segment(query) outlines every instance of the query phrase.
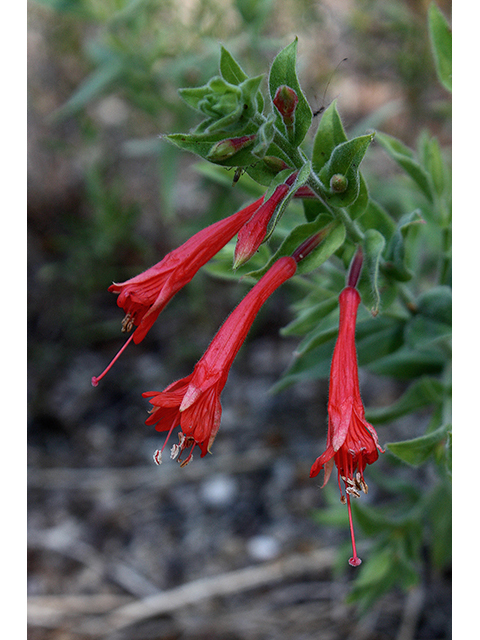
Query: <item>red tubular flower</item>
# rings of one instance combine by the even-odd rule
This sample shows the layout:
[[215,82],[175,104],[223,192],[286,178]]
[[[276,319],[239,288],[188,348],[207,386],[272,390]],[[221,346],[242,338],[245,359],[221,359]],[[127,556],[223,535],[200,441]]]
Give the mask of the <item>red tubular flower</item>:
[[[315,476],[324,468],[324,481],[322,487],[327,483],[335,463],[338,471],[338,480],[342,503],[347,502],[352,540],[353,556],[348,562],[354,567],[362,563],[356,552],[350,502],[350,496],[360,497],[360,490],[367,494],[368,488],[364,479],[364,471],[367,464],[371,464],[377,460],[379,451],[384,452],[379,445],[376,430],[365,420],[365,411],[360,394],[355,339],[355,329],[357,312],[361,299],[357,290],[352,286],[347,286],[339,296],[340,310],[339,331],[331,365],[328,408],[329,419],[326,451],[316,460],[311,469],[310,478]],[[341,479],[345,484],[346,499],[342,492]],[[357,269],[356,278],[360,274]]]
[[228,243],[262,203],[262,197],[236,213],[211,225],[194,235],[181,246],[167,254],[161,261],[144,272],[122,283],[113,283],[108,290],[120,294],[116,302],[125,312],[125,317],[122,323],[122,331],[130,331],[135,325],[137,328],[103,373],[99,377],[92,377],[92,384],[96,386],[99,380],[103,377],[118,358],[131,340],[136,344],[142,341],[163,309],[178,291],[190,281],[201,267],[205,264]]
[[291,257],[282,257],[277,261],[250,291],[234,310],[221,327],[190,375],[171,384],[163,392],[147,392],[142,395],[148,398],[153,407],[145,424],[156,425],[156,431],[169,431],[161,451],[155,452],[154,459],[160,465],[162,452],[174,428],[180,426],[179,444],[172,447],[171,458],[179,458],[186,447],[191,447],[191,451],[185,460],[181,462],[182,466],[190,462],[195,445],[200,446],[202,458],[209,451],[220,426],[221,412],[220,396],[227,380],[230,368],[259,310],[268,297],[283,283],[296,273],[296,261]]
[[264,240],[266,235],[269,223],[277,207],[282,201],[288,193],[296,178],[297,174],[296,172],[290,175],[285,182],[277,186],[272,195],[267,201],[263,203],[247,222],[242,227],[239,232],[234,255],[234,264],[233,269],[237,268],[249,260],[255,253]]

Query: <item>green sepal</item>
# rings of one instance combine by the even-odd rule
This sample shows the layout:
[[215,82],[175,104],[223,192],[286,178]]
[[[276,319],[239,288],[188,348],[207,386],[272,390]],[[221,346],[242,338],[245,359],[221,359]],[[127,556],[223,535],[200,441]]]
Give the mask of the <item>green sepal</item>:
[[452,91],[452,30],[446,19],[435,3],[433,1],[428,8],[428,23],[430,40],[438,78],[444,87],[450,92]]
[[385,261],[382,266],[383,272],[388,276],[399,281],[407,281],[411,279],[413,275],[412,271],[405,265],[405,240],[409,230],[414,225],[424,223],[419,210],[415,210],[409,214],[402,216],[392,237],[385,252]]
[[328,161],[335,147],[348,140],[339,114],[336,106],[337,102],[335,98],[323,113],[315,135],[312,156],[312,165],[314,172],[318,174],[323,167]]
[[380,259],[386,244],[385,239],[381,233],[375,229],[369,229],[365,232],[363,245],[365,264],[371,287],[371,314],[375,316],[378,312],[380,304],[379,279],[380,274],[379,271]]
[[387,447],[390,452],[397,457],[408,464],[414,466],[418,466],[424,463],[429,457],[433,455],[438,446],[447,439],[447,432],[450,425],[443,425],[435,431],[414,439],[392,443],[387,443]]
[[278,87],[285,84],[296,92],[298,99],[298,103],[295,110],[294,132],[292,143],[298,147],[305,137],[311,125],[313,115],[309,104],[303,93],[296,74],[296,60],[298,37],[293,42],[278,53],[271,66],[268,80],[270,96],[272,103],[272,110],[276,115],[276,125],[280,132],[287,132],[281,116],[273,105],[273,100]]
[[425,196],[431,203],[434,200],[429,175],[415,158],[413,151],[397,139],[384,133],[377,133],[377,140],[397,164],[402,167],[407,174],[412,178]]
[[[324,198],[331,205],[343,207],[350,205],[358,198],[360,190],[359,166],[375,134],[371,133],[341,143],[335,147],[328,161],[322,168],[319,173],[319,177],[324,186],[325,190]],[[331,178],[336,174],[342,174],[346,177],[348,184],[346,190],[341,193],[334,193],[330,187]]]

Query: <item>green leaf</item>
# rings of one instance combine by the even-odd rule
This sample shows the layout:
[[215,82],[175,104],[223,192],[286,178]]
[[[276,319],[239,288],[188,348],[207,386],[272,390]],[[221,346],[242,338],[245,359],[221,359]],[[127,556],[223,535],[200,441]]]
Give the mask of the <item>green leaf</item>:
[[431,181],[436,193],[440,196],[444,193],[447,183],[448,170],[442,154],[442,151],[438,139],[425,132],[424,134],[419,137],[419,155],[423,165],[430,177]]
[[372,586],[376,586],[390,579],[394,565],[394,559],[391,553],[387,548],[371,555],[366,563],[363,564],[358,576],[355,581],[354,585],[357,592],[367,591]]
[[[286,85],[295,91],[299,100],[295,112],[295,118],[293,143],[296,147],[303,141],[310,127],[312,119],[312,112],[310,106],[303,93],[298,80],[296,72],[296,60],[298,39],[296,37],[293,42],[278,53],[271,66],[269,77],[269,90],[272,102],[272,109],[275,111],[273,104],[273,100],[278,87]],[[285,127],[278,111],[276,121],[278,129],[285,131]]]
[[445,425],[433,432],[417,438],[400,442],[391,443],[387,443],[387,447],[390,452],[397,457],[408,464],[414,466],[418,466],[424,463],[434,452],[440,442],[446,440],[448,427]]
[[332,339],[302,357],[295,357],[293,361],[282,378],[270,389],[271,393],[276,393],[282,391],[291,385],[291,384],[320,379],[328,379],[335,338],[333,336]]
[[250,273],[251,277],[260,278],[267,271],[278,258],[287,255],[291,255],[300,244],[319,231],[323,229],[328,229],[328,233],[322,241],[309,255],[299,262],[297,269],[297,275],[308,273],[317,268],[327,260],[344,242],[346,233],[345,228],[341,222],[333,222],[330,216],[320,215],[314,222],[297,225],[284,240],[267,265],[261,270]]
[[414,211],[401,217],[385,252],[385,261],[383,265],[383,269],[384,273],[393,278],[400,281],[408,281],[414,275],[405,263],[405,241],[408,233],[412,225],[420,224],[424,222],[419,210]]
[[335,147],[348,140],[347,136],[344,130],[342,122],[337,110],[337,100],[335,99],[324,112],[322,116],[315,135],[312,156],[312,165],[314,172],[318,174],[323,167],[328,161]]
[[435,567],[440,570],[444,568],[450,564],[452,557],[452,491],[451,482],[446,480],[435,487],[427,498],[425,507],[430,524],[430,541],[432,561]]
[[239,85],[248,78],[248,76],[236,61],[228,50],[221,46],[220,67],[220,72],[222,76],[227,82],[235,85]]
[[238,135],[252,120],[257,113],[259,104],[257,99],[263,75],[247,78],[238,85],[227,82],[222,76],[213,76],[206,85],[199,87],[179,89],[179,94],[188,105],[206,116],[206,119],[199,124],[195,132],[207,134],[223,131],[225,138],[229,135]]
[[426,349],[419,351],[413,351],[407,347],[403,347],[390,354],[367,364],[368,370],[378,375],[386,375],[401,379],[411,379],[422,375],[437,374],[441,373],[445,364],[445,360],[446,356],[436,350]]
[[373,303],[371,310],[373,315],[377,315],[380,305],[380,297],[378,281],[379,281],[379,269],[381,254],[386,244],[385,239],[381,233],[375,229],[368,229],[365,234],[363,247],[364,251],[365,262],[371,286]]
[[[357,350],[359,363],[363,366],[370,362],[394,351],[401,345],[403,325],[392,319],[387,317],[380,317],[360,322],[357,324],[356,338]],[[302,356],[317,348],[332,337],[336,337],[338,330],[338,323],[332,328],[327,328],[321,327],[307,336],[296,349],[296,354]]]
[[[267,232],[263,241],[264,242],[268,241],[276,226],[283,215],[295,192],[299,187],[304,185],[310,175],[311,169],[310,161],[307,160],[297,173],[297,176],[287,195],[283,199],[269,222]],[[264,201],[266,201],[274,191],[274,188],[281,183],[292,173],[291,170],[287,169],[278,173],[266,193]]]
[[359,218],[366,211],[369,201],[369,194],[367,185],[365,180],[359,171],[359,189],[358,196],[352,204],[348,205],[347,210],[349,215],[352,220]]
[[338,298],[334,293],[331,296],[307,309],[302,310],[299,314],[297,318],[280,330],[281,335],[287,336],[292,335],[300,336],[306,334],[316,328],[322,320],[334,310],[338,305]]
[[452,331],[450,324],[439,322],[421,315],[417,315],[409,321],[405,328],[405,341],[407,345],[413,349],[423,349],[438,341],[447,339],[451,337]]
[[432,404],[436,405],[442,403],[443,393],[443,385],[436,379],[429,377],[424,377],[419,380],[411,384],[402,396],[395,402],[391,406],[366,410],[366,419],[373,424],[381,424],[393,421],[405,415],[412,413]]
[[395,529],[401,527],[404,523],[408,521],[408,515],[403,514],[399,514],[394,517],[387,513],[384,509],[376,508],[371,505],[366,505],[361,502],[362,501],[352,501],[352,510],[355,521],[359,526],[365,535],[370,536],[377,536],[381,532],[385,532],[389,533]]
[[[359,195],[360,187],[359,166],[366,152],[374,137],[374,134],[366,134],[341,143],[335,147],[328,161],[323,167],[319,173],[319,177],[325,188],[326,192],[324,197],[331,205],[343,207],[352,204],[356,200]],[[336,192],[330,187],[332,178],[338,175],[345,176],[347,182],[347,186],[345,190],[341,192]]]
[[310,222],[314,221],[320,214],[324,214],[331,215],[328,209],[325,204],[321,201],[316,198],[314,199],[304,199],[302,203],[304,208],[304,214],[307,221]]
[[403,345],[403,322],[387,316],[378,316],[375,318],[371,318],[357,324],[356,338],[358,361],[360,366],[366,366],[370,367],[370,363],[375,362],[396,352]]
[[[215,160],[215,155],[211,155],[216,149],[218,144],[229,139],[225,137],[225,131],[206,134],[191,133],[187,134],[171,134],[164,136],[164,138],[183,150],[193,153],[210,162],[226,167],[248,167],[253,164],[258,162],[258,158],[254,154],[254,141],[250,144],[245,144],[243,148],[229,156],[222,159]],[[242,131],[242,135],[250,135],[253,129],[251,125]]]
[[452,30],[444,16],[433,1],[428,8],[428,18],[429,34],[438,77],[443,86],[450,92],[452,91]]
[[396,222],[380,204],[373,200],[369,199],[365,213],[362,216],[360,223],[364,229],[375,229],[382,234],[382,235],[388,242],[396,231]]
[[430,289],[418,297],[417,304],[418,313],[426,317],[439,322],[451,325],[452,321],[452,291],[450,287],[446,285],[441,285]]
[[433,199],[432,189],[428,174],[414,157],[413,151],[407,147],[397,139],[384,133],[377,133],[377,140],[395,161],[414,181],[429,201],[433,203]]
[[72,115],[79,112],[89,102],[103,94],[114,83],[121,77],[124,69],[124,63],[120,58],[112,57],[87,77],[87,78],[67,101],[54,113],[55,117],[61,119]]
[[300,344],[295,351],[295,355],[299,356],[303,356],[315,350],[316,348],[337,337],[339,327],[335,326],[327,329],[320,328],[316,331],[311,332]]

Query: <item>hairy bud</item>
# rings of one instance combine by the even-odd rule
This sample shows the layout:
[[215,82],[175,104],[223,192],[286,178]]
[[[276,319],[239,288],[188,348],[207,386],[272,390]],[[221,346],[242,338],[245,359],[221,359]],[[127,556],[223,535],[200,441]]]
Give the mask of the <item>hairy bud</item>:
[[278,110],[286,126],[291,127],[294,123],[294,113],[299,100],[295,91],[286,85],[281,85],[277,90],[273,102],[275,106]]

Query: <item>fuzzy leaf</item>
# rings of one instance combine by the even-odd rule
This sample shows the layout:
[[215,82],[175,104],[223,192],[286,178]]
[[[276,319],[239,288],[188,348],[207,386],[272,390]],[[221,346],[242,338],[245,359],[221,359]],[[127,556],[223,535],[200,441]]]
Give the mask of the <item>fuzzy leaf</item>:
[[367,185],[365,180],[359,171],[359,188],[358,195],[354,202],[347,207],[348,214],[352,220],[356,219],[363,215],[367,208],[369,201],[369,194]]
[[429,34],[438,77],[443,86],[450,92],[452,91],[452,30],[444,16],[434,2],[429,5],[428,18]]
[[435,431],[420,437],[400,442],[391,443],[387,443],[387,447],[390,452],[403,461],[413,466],[418,466],[422,464],[433,454],[439,443],[446,439],[448,427],[444,425]]
[[428,174],[414,157],[412,150],[407,147],[397,139],[384,133],[377,134],[377,139],[388,153],[404,170],[414,181],[429,201],[433,202],[432,188],[430,182]]
[[373,305],[371,309],[372,314],[377,315],[380,304],[380,297],[378,281],[379,281],[379,267],[381,255],[386,243],[384,238],[380,232],[375,229],[368,229],[365,234],[364,239],[364,252],[365,262],[371,286]]
[[388,242],[393,235],[396,229],[396,222],[380,204],[373,200],[369,199],[365,213],[362,215],[361,224],[364,229],[368,229],[370,228],[375,229],[382,234],[382,235]]
[[272,265],[274,261],[283,256],[287,255],[291,255],[300,244],[319,231],[328,227],[328,234],[322,241],[309,255],[299,262],[297,269],[297,275],[307,273],[317,268],[327,260],[343,243],[345,239],[345,228],[341,222],[333,222],[330,216],[320,215],[314,222],[297,225],[284,240],[279,248],[269,262],[263,269],[254,272],[248,275],[258,278],[262,276]]
[[414,351],[406,347],[402,347],[394,352],[368,364],[367,368],[377,375],[386,375],[401,379],[411,379],[423,375],[436,374],[441,373],[445,363],[445,356],[438,352],[438,350],[425,349],[420,351]]
[[338,305],[338,299],[336,295],[333,295],[328,298],[314,305],[307,309],[302,310],[299,314],[297,318],[280,330],[281,335],[294,335],[299,336],[304,335],[313,330],[319,325],[320,321],[332,312]]
[[432,137],[427,133],[419,137],[419,155],[423,165],[430,176],[432,184],[436,193],[441,196],[445,190],[447,182],[447,177],[449,172],[446,165],[438,139],[436,137]]
[[406,281],[410,280],[413,274],[405,263],[405,240],[410,229],[414,225],[419,224],[424,222],[419,210],[414,211],[405,215],[401,218],[385,252],[385,262],[383,266],[383,271],[389,276],[399,281]]
[[366,410],[366,419],[373,424],[380,424],[390,422],[404,416],[430,405],[442,403],[443,395],[443,385],[437,380],[430,377],[424,377],[419,380],[411,384],[402,396],[390,406],[374,409]]
[[[226,139],[224,131],[210,134],[170,134],[165,136],[165,139],[182,149],[195,154],[213,163],[212,158],[210,154],[217,144]],[[252,152],[252,144],[240,150],[231,156],[215,163],[226,167],[231,167],[235,166],[239,167],[248,166],[258,161]],[[246,130],[250,133],[251,129]],[[246,134],[245,130],[241,133]]]
[[438,341],[450,338],[452,334],[452,330],[450,324],[439,322],[418,314],[410,320],[405,329],[405,339],[408,346],[414,349],[423,349]]
[[343,125],[336,106],[337,101],[333,100],[322,116],[315,135],[312,156],[312,162],[313,170],[318,174],[323,167],[328,161],[335,147],[348,140],[347,136],[344,130]]
[[[326,190],[325,198],[331,205],[343,207],[352,204],[356,200],[359,195],[360,187],[359,166],[369,146],[373,139],[374,134],[366,134],[341,143],[335,147],[328,161],[323,167],[319,173],[319,177]],[[344,175],[347,181],[347,186],[345,190],[341,192],[334,192],[330,186],[332,178],[337,175]]]
[[418,297],[417,304],[418,313],[433,320],[450,325],[452,321],[452,291],[449,286],[443,285],[432,288]]
[[222,46],[221,45],[220,68],[220,72],[223,78],[228,82],[232,84],[239,85],[249,77],[243,70],[233,57],[231,53]]
[[[269,88],[272,104],[277,90],[280,86],[285,85],[294,90],[298,98],[298,102],[295,112],[294,135],[292,142],[296,146],[300,145],[309,129],[312,121],[312,112],[310,106],[303,93],[298,80],[296,72],[296,60],[298,39],[296,37],[293,42],[278,53],[271,66],[269,77]],[[276,123],[279,129],[285,131],[285,128],[281,116],[277,113]],[[275,111],[274,107],[271,108]]]

